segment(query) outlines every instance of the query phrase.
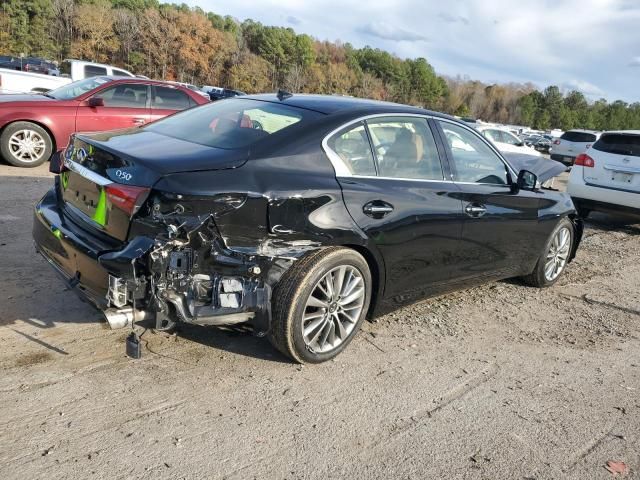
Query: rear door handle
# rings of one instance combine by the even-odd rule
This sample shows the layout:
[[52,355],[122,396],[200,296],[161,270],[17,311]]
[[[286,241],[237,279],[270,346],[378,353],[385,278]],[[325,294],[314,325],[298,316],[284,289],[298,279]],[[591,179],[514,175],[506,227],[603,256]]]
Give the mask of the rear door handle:
[[480,217],[484,215],[487,211],[486,207],[482,205],[474,203],[475,204],[468,204],[465,208],[465,210],[466,214],[472,217]]
[[364,214],[374,218],[381,218],[390,213],[394,210],[394,206],[386,202],[379,200],[369,202],[363,206],[363,210]]
[[147,121],[143,118],[134,118],[133,121],[134,124],[141,125],[145,123]]

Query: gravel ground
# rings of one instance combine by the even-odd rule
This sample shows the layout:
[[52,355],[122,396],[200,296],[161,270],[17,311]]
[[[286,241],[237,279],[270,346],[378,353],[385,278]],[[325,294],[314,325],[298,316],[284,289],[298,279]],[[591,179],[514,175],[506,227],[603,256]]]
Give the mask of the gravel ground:
[[110,331],[98,313],[69,293],[45,261],[34,253],[30,234],[32,205],[52,183],[45,167],[29,170],[0,165],[0,324],[0,388],[3,410],[0,416],[0,475],[2,479],[69,478],[236,478],[428,478],[605,479],[613,476],[605,467],[607,461],[625,462],[629,479],[640,472],[640,226],[598,215],[588,223],[582,247],[560,283],[551,289],[537,290],[515,281],[500,282],[415,304],[367,324],[345,352],[332,362],[316,366],[291,365],[266,342],[238,329],[184,327],[176,336],[145,331],[143,359],[135,361],[124,356],[124,331]]

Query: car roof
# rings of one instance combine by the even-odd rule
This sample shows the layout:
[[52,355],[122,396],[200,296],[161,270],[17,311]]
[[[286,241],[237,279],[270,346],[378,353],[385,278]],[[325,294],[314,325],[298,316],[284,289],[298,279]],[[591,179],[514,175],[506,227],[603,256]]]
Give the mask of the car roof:
[[614,131],[610,131],[602,132],[603,136],[605,134],[621,134],[636,135],[640,135],[640,130],[612,130]]
[[596,130],[578,129],[571,129],[569,130],[568,130],[564,133],[572,132],[589,133],[594,134],[598,134],[602,132]]
[[296,94],[280,99],[277,94],[273,94],[262,94],[241,96],[242,99],[252,99],[256,100],[289,105],[310,110],[329,115],[340,112],[342,114],[351,112],[364,114],[371,113],[409,113],[423,115],[429,115],[443,118],[456,119],[448,115],[402,104],[346,96],[334,95]]
[[187,88],[180,84],[176,82],[163,81],[157,80],[146,79],[135,77],[118,76],[100,75],[99,78],[106,79],[113,83],[138,83],[159,85]]

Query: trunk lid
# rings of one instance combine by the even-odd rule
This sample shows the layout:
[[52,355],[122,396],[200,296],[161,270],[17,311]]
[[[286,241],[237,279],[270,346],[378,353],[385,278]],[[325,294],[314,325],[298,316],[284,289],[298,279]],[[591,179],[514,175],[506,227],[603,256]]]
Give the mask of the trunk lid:
[[67,214],[90,230],[96,230],[122,241],[126,240],[131,220],[144,203],[152,187],[162,176],[174,173],[239,167],[246,161],[247,152],[227,151],[180,140],[152,132],[136,129],[90,135],[76,135],[72,137],[70,145],[64,153],[64,163],[67,170],[60,175],[60,195]]
[[594,160],[594,167],[583,167],[583,179],[588,183],[599,186],[633,192],[640,193],[640,131],[638,134],[626,133],[610,133],[604,134],[589,151],[588,155]]

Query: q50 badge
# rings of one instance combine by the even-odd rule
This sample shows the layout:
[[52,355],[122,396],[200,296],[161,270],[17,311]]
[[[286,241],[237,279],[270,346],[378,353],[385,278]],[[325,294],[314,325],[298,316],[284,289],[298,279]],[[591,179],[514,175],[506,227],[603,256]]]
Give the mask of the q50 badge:
[[135,181],[135,168],[115,168],[107,169],[106,172],[107,176],[112,180],[118,183],[127,184]]

